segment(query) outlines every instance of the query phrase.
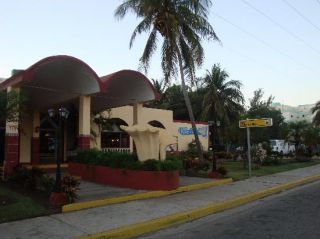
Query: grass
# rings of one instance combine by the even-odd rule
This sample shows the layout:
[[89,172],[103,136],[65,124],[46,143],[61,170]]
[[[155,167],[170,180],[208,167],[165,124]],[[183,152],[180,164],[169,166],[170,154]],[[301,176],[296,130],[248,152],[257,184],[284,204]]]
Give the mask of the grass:
[[[304,162],[292,162],[284,164],[278,165],[267,166],[263,166],[260,168],[256,169],[252,169],[252,176],[260,176],[272,174],[291,170],[310,166],[318,164],[320,164],[320,160],[312,160],[314,161]],[[218,166],[222,166],[226,168],[228,172],[227,177],[229,177],[234,178],[232,179],[236,181],[238,180],[242,180],[248,178],[248,169],[244,169],[243,166],[243,162],[235,162],[231,161],[233,162],[220,162],[219,161]]]
[[0,197],[8,199],[8,204],[0,204],[0,223],[8,222],[10,221],[33,217],[44,215],[51,213],[51,210],[46,208],[42,205],[36,202],[30,198],[6,188],[0,185]]

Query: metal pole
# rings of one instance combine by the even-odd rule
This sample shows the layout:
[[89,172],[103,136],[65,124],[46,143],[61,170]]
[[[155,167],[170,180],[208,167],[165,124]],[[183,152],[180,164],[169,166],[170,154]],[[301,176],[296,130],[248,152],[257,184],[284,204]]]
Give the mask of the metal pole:
[[59,119],[58,127],[56,130],[56,145],[55,149],[56,163],[56,175],[54,189],[53,191],[56,192],[61,192],[61,169],[60,165],[61,149],[60,137],[61,135],[61,122],[60,115],[58,121]]
[[247,138],[248,154],[248,169],[249,177],[251,177],[251,152],[250,137],[250,129],[251,128],[247,127]]
[[211,138],[212,142],[212,146],[211,144],[212,148],[212,154],[213,158],[212,161],[213,159],[212,164],[212,171],[216,171],[217,169],[216,160],[215,151],[214,136],[214,132],[215,132],[214,128],[214,124],[212,124],[212,138],[211,136],[212,140]]

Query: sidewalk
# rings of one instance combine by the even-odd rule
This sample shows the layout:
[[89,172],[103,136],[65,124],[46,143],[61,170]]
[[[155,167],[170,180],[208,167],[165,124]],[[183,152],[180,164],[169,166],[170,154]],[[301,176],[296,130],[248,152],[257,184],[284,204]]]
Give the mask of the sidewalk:
[[[137,190],[133,189],[125,188],[114,187],[96,183],[81,180],[79,195],[79,200],[75,201],[78,202],[86,202],[86,201],[102,199],[116,197],[124,196],[145,192],[149,192],[145,190]],[[180,176],[179,185],[179,187],[192,185],[210,182],[214,181],[215,179],[204,178],[194,177],[190,177]]]
[[[0,224],[0,234],[2,239],[7,238],[72,238],[94,234],[118,228],[117,233],[121,232],[121,227],[125,227],[129,230],[137,232],[137,226],[129,227],[129,225],[140,223],[138,226],[148,225],[151,219],[154,227],[159,221],[166,222],[167,226],[178,222],[173,221],[182,216],[189,218],[196,218],[195,213],[203,216],[213,212],[211,209],[215,207],[222,210],[242,204],[280,191],[286,189],[301,185],[308,182],[315,181],[320,179],[320,165],[310,167],[298,169],[271,175],[260,177],[256,177],[242,181],[238,181],[230,184],[202,190],[181,193],[163,197],[111,205],[95,208],[80,211],[35,218],[15,222]],[[224,204],[230,200],[230,205],[223,207],[215,206]],[[207,208],[211,208],[210,213]],[[158,220],[153,219],[163,218]],[[103,235],[110,235],[105,233]]]

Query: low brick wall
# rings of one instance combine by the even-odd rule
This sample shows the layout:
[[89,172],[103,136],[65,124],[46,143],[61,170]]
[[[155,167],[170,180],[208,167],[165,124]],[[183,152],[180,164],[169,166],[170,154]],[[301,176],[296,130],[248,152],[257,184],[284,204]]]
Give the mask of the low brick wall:
[[75,163],[71,162],[73,163],[69,163],[68,171],[71,175],[80,176],[84,180],[90,181],[113,186],[119,187],[123,187],[135,189],[148,190],[173,190],[178,188],[179,184],[179,171],[145,171],[122,169],[112,168],[101,166],[86,164]]

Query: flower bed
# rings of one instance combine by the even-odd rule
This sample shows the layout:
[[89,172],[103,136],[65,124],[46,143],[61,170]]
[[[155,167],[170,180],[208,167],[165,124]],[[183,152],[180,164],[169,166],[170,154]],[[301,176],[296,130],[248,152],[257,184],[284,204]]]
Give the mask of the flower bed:
[[170,171],[148,171],[136,170],[113,168],[98,165],[86,164],[71,162],[68,168],[69,173],[72,175],[80,176],[82,179],[90,181],[113,186],[131,188],[135,189],[150,190],[173,190],[177,188],[179,184],[179,174],[178,170]]

